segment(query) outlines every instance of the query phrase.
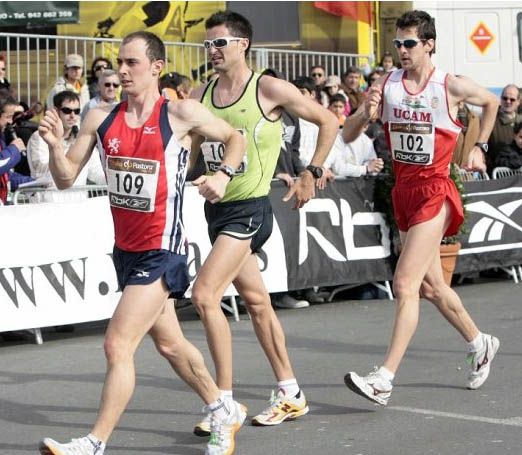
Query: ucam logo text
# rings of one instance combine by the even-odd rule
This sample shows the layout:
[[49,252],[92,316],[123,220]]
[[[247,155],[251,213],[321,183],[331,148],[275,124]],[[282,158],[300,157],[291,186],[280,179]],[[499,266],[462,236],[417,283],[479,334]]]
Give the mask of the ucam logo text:
[[[382,213],[376,212],[359,212],[353,213],[349,202],[343,198],[337,201],[330,199],[313,199],[299,211],[299,266],[305,262],[309,254],[309,238],[312,237],[329,258],[336,261],[346,261],[376,259],[381,259],[390,256],[390,249],[389,228]],[[342,231],[344,242],[344,250],[340,251],[316,227],[308,225],[307,213],[323,213],[334,227],[339,227]],[[380,233],[377,239],[378,245],[359,247],[355,245],[354,232],[356,227],[373,226],[378,227]]]

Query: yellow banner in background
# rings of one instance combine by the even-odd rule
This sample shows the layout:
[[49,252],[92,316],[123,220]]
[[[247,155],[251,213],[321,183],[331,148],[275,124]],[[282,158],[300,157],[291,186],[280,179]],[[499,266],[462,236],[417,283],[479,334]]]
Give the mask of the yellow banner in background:
[[[79,23],[58,25],[58,35],[109,38],[122,38],[129,33],[142,30],[157,34],[163,41],[194,43],[202,43],[205,37],[205,31],[204,22],[211,14],[226,7],[225,1],[207,1],[203,2],[193,1],[153,1],[149,2],[141,1],[134,2],[122,1],[104,1],[100,2],[80,1]],[[196,63],[198,59],[193,51],[172,46],[167,49],[167,71],[178,71],[192,78],[200,69]],[[118,50],[117,46],[106,44],[101,54],[115,62]],[[201,63],[202,57],[201,50],[199,57]],[[89,69],[90,62],[87,63]]]

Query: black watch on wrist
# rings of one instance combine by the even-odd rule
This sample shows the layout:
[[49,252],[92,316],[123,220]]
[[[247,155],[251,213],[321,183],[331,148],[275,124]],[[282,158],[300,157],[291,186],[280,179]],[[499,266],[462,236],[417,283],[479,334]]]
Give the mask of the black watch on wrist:
[[488,151],[488,143],[484,142],[476,142],[474,145],[478,147],[485,153],[489,152]]
[[317,179],[321,178],[323,175],[323,169],[320,167],[315,166],[311,165],[306,166],[306,170],[310,171],[314,178]]
[[230,166],[226,165],[220,165],[217,170],[222,172],[226,175],[231,179],[234,177],[235,173],[234,169]]

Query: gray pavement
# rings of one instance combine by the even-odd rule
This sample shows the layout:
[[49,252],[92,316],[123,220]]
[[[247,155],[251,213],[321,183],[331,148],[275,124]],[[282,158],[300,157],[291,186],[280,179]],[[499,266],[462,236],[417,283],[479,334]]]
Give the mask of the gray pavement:
[[[238,435],[236,455],[287,454],[349,454],[380,455],[439,454],[522,454],[522,397],[519,384],[522,376],[522,287],[507,280],[456,287],[481,329],[499,336],[501,344],[489,381],[478,392],[464,389],[466,371],[464,343],[429,303],[422,304],[420,327],[403,362],[388,408],[378,407],[349,391],[342,378],[349,369],[364,373],[382,361],[391,329],[394,304],[388,300],[365,301],[341,301],[298,310],[279,310],[278,314],[285,328],[290,355],[300,383],[310,402],[310,414],[296,421],[269,428],[245,426]],[[32,345],[31,339],[15,342],[0,342],[0,455],[36,454],[37,441],[46,435],[64,441],[87,433],[95,417],[104,376],[103,338],[104,322],[79,326],[71,335],[45,331],[43,346]],[[166,362],[155,353],[152,343],[147,338],[136,355],[137,387],[131,403],[110,443],[106,454],[173,454],[194,455],[204,453],[204,440],[191,434],[192,427],[200,417],[201,401],[171,371]],[[248,406],[250,417],[265,408],[274,381],[271,371],[253,333],[249,319],[244,315],[240,323],[231,322],[234,336],[235,376],[235,397]],[[202,350],[210,365],[203,329],[190,307],[180,313],[186,336]]]

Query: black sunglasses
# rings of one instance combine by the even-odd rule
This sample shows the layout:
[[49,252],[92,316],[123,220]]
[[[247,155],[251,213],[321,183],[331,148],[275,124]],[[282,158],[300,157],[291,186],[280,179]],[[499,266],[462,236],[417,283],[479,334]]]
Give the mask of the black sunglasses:
[[517,101],[517,99],[516,98],[512,98],[505,96],[501,96],[502,100],[508,102],[506,101],[512,102],[513,102],[513,103]]
[[314,77],[322,77],[325,75],[322,73],[311,73],[311,76]]
[[80,115],[81,110],[80,109],[80,108],[73,109],[66,107],[61,107],[60,110],[63,114],[68,115],[72,113],[73,113],[76,115]]
[[117,88],[121,85],[118,83],[113,83],[108,82],[104,83],[104,85],[106,88],[112,87],[111,86],[115,88]]
[[99,65],[101,66],[96,66],[94,69],[95,72],[99,70],[102,70],[109,69],[109,66],[105,65]]
[[403,46],[407,49],[411,49],[417,46],[419,42],[424,42],[427,40],[423,39],[407,39],[403,40],[397,39],[393,39],[393,44],[395,48],[399,49]]
[[0,67],[1,72],[2,71],[5,71],[7,69],[4,67]]

